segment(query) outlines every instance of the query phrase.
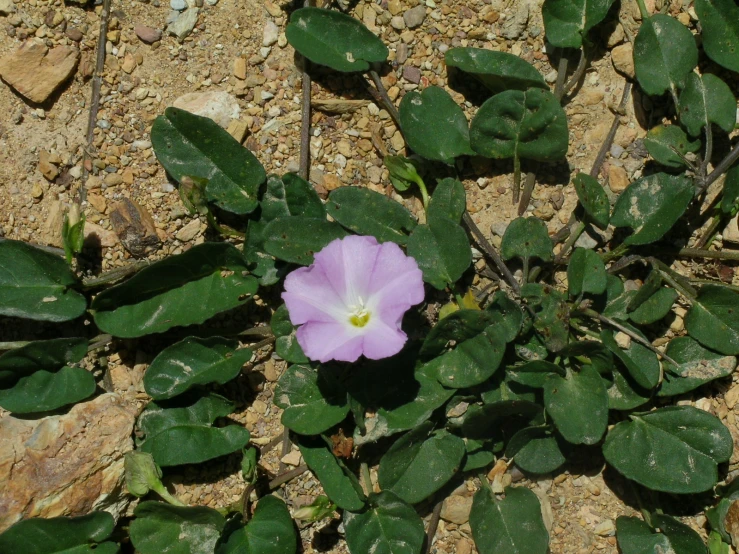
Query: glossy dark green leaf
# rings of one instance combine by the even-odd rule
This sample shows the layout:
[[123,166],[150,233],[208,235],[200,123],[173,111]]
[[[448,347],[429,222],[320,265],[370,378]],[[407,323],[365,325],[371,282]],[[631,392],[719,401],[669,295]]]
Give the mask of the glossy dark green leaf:
[[319,480],[326,494],[332,502],[342,509],[355,512],[360,510],[365,506],[366,498],[356,477],[333,453],[322,437],[312,437],[300,436],[298,444],[302,455],[306,463]]
[[22,347],[7,351],[0,356],[0,388],[6,388],[10,386],[22,377],[30,375],[38,370],[54,371],[67,364],[77,363],[86,356],[88,347],[88,339],[80,338],[60,338],[56,339],[34,341]]
[[534,217],[527,218],[519,217],[511,222],[506,229],[501,244],[501,253],[505,261],[514,257],[525,258],[538,258],[544,261],[551,261],[553,256],[552,243],[545,224],[542,220]]
[[420,352],[425,357],[432,357],[441,353],[450,341],[460,342],[472,338],[482,332],[486,327],[492,323],[492,314],[485,310],[467,310],[463,309],[452,313],[439,321],[431,330],[426,337]]
[[[603,329],[601,332],[601,339],[603,343],[624,365],[627,369],[629,373],[640,386],[647,389],[652,389],[659,383],[660,375],[660,365],[656,354],[651,350],[632,339],[626,349],[619,347],[614,337],[613,331],[609,329]],[[637,332],[634,328],[632,331]]]
[[182,407],[164,408],[153,402],[149,403],[138,419],[137,448],[152,455],[156,463],[161,466],[170,466],[203,462],[238,450],[248,443],[250,435],[246,429],[238,425],[230,425],[223,427],[213,427],[212,423],[217,419],[229,415],[234,407],[233,403],[218,395],[212,393]]
[[360,187],[341,187],[331,192],[327,205],[328,214],[343,226],[357,234],[374,236],[379,242],[393,241],[404,246],[407,242],[409,233],[416,227],[417,222],[411,213],[399,203],[383,195],[369,189]]
[[252,351],[248,349],[237,350],[238,341],[217,337],[202,339],[195,337],[188,337],[166,348],[159,353],[146,370],[143,381],[146,392],[155,400],[162,400],[172,398],[188,390],[194,386],[215,383],[223,384],[235,378],[240,373],[242,366],[252,358]]
[[515,461],[517,467],[528,473],[541,474],[553,472],[564,464],[566,460],[563,450],[564,444],[560,446],[560,440],[553,434],[551,429],[546,427],[527,427],[519,431],[511,438],[506,447],[506,457]]
[[612,381],[608,387],[609,409],[616,410],[628,411],[643,405],[649,401],[652,395],[651,390],[640,387],[626,369],[619,366],[615,366],[612,372]]
[[349,411],[345,387],[339,382],[336,372],[329,367],[319,366],[317,370],[308,365],[292,365],[283,373],[278,382],[273,401],[284,410],[281,420],[283,425],[300,434],[313,435],[323,432],[344,419]]
[[506,487],[503,499],[496,498],[489,486],[483,486],[474,496],[470,517],[473,538],[480,554],[544,554],[548,551],[549,537],[543,519],[539,500],[535,493],[524,487]]
[[[601,342],[589,340],[583,340],[569,342],[567,346],[558,352],[558,356],[562,358],[570,358],[569,363],[575,367],[579,367],[583,365],[592,365],[595,370],[601,374],[606,374],[611,372],[613,368],[613,357],[611,353]],[[564,373],[559,374],[564,375]]]
[[654,526],[654,530],[645,522],[638,518],[622,516],[616,519],[616,534],[620,551],[624,554],[650,554],[660,552],[676,554],[709,554],[699,534],[688,526],[669,516],[661,514],[651,514],[651,524]]
[[656,14],[644,19],[634,42],[634,63],[636,76],[643,90],[650,95],[660,95],[671,89],[676,95],[678,90],[684,88],[688,76],[698,63],[698,51],[693,36],[687,28],[675,18],[661,14]]
[[739,204],[739,164],[734,164],[727,172],[725,176],[723,194],[721,202],[721,209],[724,214],[733,214]]
[[494,451],[494,446],[488,441],[483,441],[471,439],[465,440],[466,450],[466,456],[464,457],[462,471],[466,472],[485,467],[491,464],[496,458]]
[[630,184],[619,197],[615,205],[611,219],[611,224],[616,227],[629,227],[635,231],[623,243],[631,245],[641,245],[655,242],[664,236],[684,213],[694,196],[694,188],[691,180],[683,176],[674,176],[663,173],[657,173],[640,179]]
[[698,295],[685,318],[685,323],[688,334],[710,349],[726,355],[739,355],[739,294],[725,287],[714,285],[708,285],[701,288]]
[[330,222],[325,219],[300,216],[278,218],[270,222],[263,230],[264,244],[265,251],[279,259],[301,265],[308,265],[312,263],[314,254],[336,239],[347,235],[346,231],[336,222]]
[[607,274],[604,263],[600,257],[595,251],[582,248],[576,248],[571,256],[567,271],[569,292],[571,296],[576,297],[583,293],[601,294],[605,291],[607,282]]
[[213,552],[226,522],[223,516],[216,510],[202,506],[175,506],[155,501],[146,501],[139,504],[134,511],[135,519],[131,522],[129,531],[131,542],[140,554],[160,554],[164,552],[175,554],[202,554],[206,552]]
[[455,222],[441,215],[429,219],[427,224],[415,227],[408,240],[408,254],[415,259],[423,273],[423,279],[437,289],[442,290],[457,281],[471,264],[472,256],[468,238],[463,228]]
[[370,494],[370,508],[360,513],[344,512],[344,525],[347,545],[351,554],[381,553],[386,554],[420,554],[425,538],[423,522],[414,509],[390,491],[383,491],[377,494]]
[[593,445],[599,441],[606,429],[608,421],[608,395],[604,384],[599,374],[589,365],[585,365],[577,372],[571,372],[565,377],[555,374],[550,374],[544,384],[544,402],[547,412],[551,417],[558,430],[569,443]]
[[11,554],[115,554],[118,550],[118,545],[112,542],[104,542],[112,533],[116,523],[111,515],[103,511],[97,511],[86,515],[77,517],[31,518],[20,520],[0,534],[0,552]]
[[442,216],[455,222],[459,223],[466,208],[466,196],[464,186],[458,179],[446,178],[438,182],[434,191],[430,202],[428,208],[429,217],[434,218]]
[[521,293],[526,302],[535,313],[534,328],[548,350],[556,353],[566,347],[569,339],[569,308],[566,296],[555,289],[536,283],[528,283],[521,288]]
[[72,320],[83,314],[87,306],[86,298],[70,288],[77,284],[77,280],[64,259],[22,242],[11,240],[0,240],[0,265],[3,269],[0,273],[0,315],[46,321],[59,322]]
[[635,323],[642,325],[651,324],[664,318],[670,311],[678,295],[674,289],[670,288],[662,287],[654,294],[637,308],[629,314],[630,319]]
[[698,140],[691,142],[684,131],[678,125],[659,125],[649,130],[644,140],[644,145],[651,156],[659,163],[667,167],[674,168],[680,168],[686,165],[680,155],[684,156],[689,152],[698,152],[702,143]]
[[118,337],[129,338],[162,332],[176,326],[184,326],[201,323],[220,312],[241,306],[256,292],[258,284],[255,278],[247,274],[246,262],[241,254],[233,245],[226,243],[205,243],[193,247],[185,253],[169,257],[154,263],[123,283],[106,290],[97,296],[92,303],[96,323],[101,330]]
[[679,105],[680,122],[692,136],[698,136],[710,123],[714,123],[728,133],[732,131],[736,123],[736,100],[729,86],[717,76],[707,73],[702,76],[692,72],[688,77],[684,90],[680,93]]
[[430,422],[426,422],[415,429],[410,431],[393,444],[380,461],[378,472],[378,480],[382,490],[390,490],[403,500],[411,504],[415,504],[429,497],[449,481],[461,468],[461,463],[465,453],[465,445],[462,439],[443,430],[432,432],[434,425]]
[[301,216],[317,218],[324,218],[326,214],[323,204],[311,184],[294,173],[288,173],[280,177],[273,175],[268,176],[266,191],[260,203],[262,209],[260,221],[268,222],[283,216]]
[[480,155],[498,159],[515,157],[543,161],[553,161],[563,158],[567,152],[569,138],[566,115],[559,102],[549,91],[537,88],[531,88],[525,91],[507,90],[496,95],[486,101],[480,108],[472,121],[470,129],[470,139],[473,150]]
[[499,436],[502,425],[511,418],[515,418],[525,422],[530,425],[542,423],[536,421],[542,419],[543,409],[540,405],[534,402],[535,395],[529,395],[532,400],[524,399],[512,392],[504,383],[496,392],[500,395],[500,399],[494,400],[491,395],[485,399],[486,403],[482,406],[477,406],[475,410],[470,409],[462,424],[462,432],[465,437],[475,439],[486,439]]
[[469,126],[463,110],[444,89],[434,86],[430,86],[421,92],[411,91],[404,96],[399,107],[400,123],[409,147],[420,156],[427,159],[452,164],[455,158],[461,155],[474,155],[470,145]]
[[215,550],[216,554],[296,554],[298,549],[298,537],[289,510],[282,500],[273,495],[266,495],[259,500],[255,511],[248,523],[231,532],[225,541],[219,543]]
[[370,68],[370,63],[386,61],[389,51],[381,40],[358,20],[350,16],[334,10],[306,7],[293,12],[285,32],[288,42],[300,53],[312,62],[329,67],[337,71],[346,72],[364,71]]
[[554,363],[543,360],[534,360],[519,366],[507,367],[506,373],[510,379],[518,383],[531,387],[538,388],[542,388],[549,374],[558,374],[564,377],[566,375],[564,368]]
[[695,0],[695,9],[701,24],[702,30],[703,46],[707,56],[720,65],[739,73],[739,6],[731,0]]
[[0,407],[17,414],[33,413],[54,410],[83,400],[93,395],[96,389],[96,383],[92,373],[82,368],[65,366],[57,371],[52,372],[40,370],[21,378],[9,388],[0,389]]
[[703,492],[713,487],[718,480],[717,464],[725,462],[731,457],[733,446],[731,435],[718,419],[711,414],[690,406],[673,406],[642,414],[632,414],[629,421],[618,423],[607,435],[603,450],[606,460],[623,475],[653,490],[682,494]]
[[445,62],[448,67],[454,67],[477,78],[482,84],[495,94],[512,89],[525,90],[531,87],[547,88],[547,86],[542,76],[535,67],[521,58],[512,54],[493,50],[468,47],[450,48],[445,54]]
[[580,48],[588,31],[604,19],[615,0],[546,0],[542,8],[542,13],[547,41],[553,45],[562,48]]
[[657,393],[659,397],[673,396],[685,393],[716,379],[731,375],[736,367],[737,361],[734,356],[724,356],[704,348],[695,340],[686,336],[674,338],[668,345],[665,352],[667,356],[678,362],[679,366],[667,365],[663,381]]
[[573,182],[579,201],[586,213],[596,226],[604,230],[608,225],[610,217],[610,204],[607,196],[603,188],[596,179],[585,173],[580,172],[574,177]]
[[210,118],[195,115],[181,109],[170,107],[165,110],[164,115],[157,117],[152,127],[151,138],[155,154],[169,174],[180,183],[184,177],[196,177],[208,179],[205,191],[208,200],[224,210],[238,214],[250,214],[258,205],[257,191],[266,178],[265,170],[253,154]]

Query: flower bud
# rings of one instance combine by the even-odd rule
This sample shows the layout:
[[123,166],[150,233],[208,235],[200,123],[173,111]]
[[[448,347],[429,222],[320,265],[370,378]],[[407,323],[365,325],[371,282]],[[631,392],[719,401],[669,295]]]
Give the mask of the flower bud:
[[151,489],[156,491],[162,487],[160,479],[162,475],[161,469],[154,461],[152,455],[145,452],[133,451],[127,453],[124,458],[125,481],[128,491],[133,495],[137,497],[144,497]]

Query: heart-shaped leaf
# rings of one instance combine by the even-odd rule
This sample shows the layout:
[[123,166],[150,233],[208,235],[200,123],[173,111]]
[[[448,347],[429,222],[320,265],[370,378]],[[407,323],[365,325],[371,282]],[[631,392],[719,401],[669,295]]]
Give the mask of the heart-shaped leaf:
[[684,88],[687,77],[698,63],[698,51],[693,36],[687,28],[675,18],[660,13],[644,19],[634,42],[634,64],[636,76],[643,90],[650,95],[661,95],[670,89],[676,96],[679,89]]
[[538,388],[543,388],[549,374],[558,374],[563,377],[566,375],[565,369],[557,364],[543,360],[534,360],[521,365],[506,368],[506,374],[511,380],[529,387]]
[[663,287],[645,301],[637,308],[629,314],[629,318],[635,323],[642,325],[650,324],[660,320],[666,316],[670,311],[678,295],[674,289]]
[[538,258],[544,261],[551,261],[553,253],[552,242],[549,237],[546,225],[543,221],[535,217],[526,218],[520,217],[511,222],[506,229],[501,244],[501,254],[505,260],[516,257],[523,258]]
[[668,345],[665,352],[669,357],[678,362],[679,366],[669,365],[657,395],[662,397],[679,395],[688,392],[713,380],[731,375],[737,364],[735,356],[724,356],[704,348],[695,340],[686,336],[674,338]]
[[313,255],[334,240],[348,235],[341,226],[335,222],[330,222],[323,218],[316,218],[300,216],[292,216],[290,217],[281,217],[270,222],[263,230],[264,244],[265,251],[276,258],[301,265],[310,265],[313,260]]
[[483,486],[474,496],[470,517],[473,538],[480,554],[544,554],[548,551],[549,537],[543,519],[539,500],[535,493],[524,487],[506,487],[504,499],[498,499],[489,487]]
[[443,486],[460,470],[462,459],[465,453],[465,445],[462,439],[443,430],[431,432],[434,426],[432,422],[426,422],[397,440],[381,459],[378,471],[378,480],[382,489],[391,491],[410,504],[415,504],[429,497]]
[[683,130],[678,125],[659,125],[649,130],[644,140],[644,144],[651,156],[659,163],[671,168],[680,168],[686,165],[682,157],[689,152],[695,152],[699,150],[701,145],[699,140],[691,142]]
[[444,89],[432,85],[421,92],[411,91],[404,96],[399,107],[400,123],[409,147],[420,156],[427,159],[452,164],[455,158],[461,155],[474,155],[470,145],[469,126],[463,110]]
[[444,217],[453,221],[459,223],[466,208],[466,196],[464,186],[458,179],[446,178],[438,182],[434,191],[430,202],[428,208],[429,217],[433,218]]
[[252,351],[248,349],[237,350],[238,342],[220,337],[202,339],[195,337],[189,337],[162,350],[147,369],[143,379],[146,392],[155,400],[171,399],[195,386],[214,382],[223,384],[235,378],[240,372],[242,367],[252,356]]
[[628,411],[643,405],[650,400],[652,394],[651,390],[639,386],[627,370],[619,366],[615,366],[612,372],[612,381],[608,389],[609,405],[609,409]]
[[615,0],[546,0],[542,8],[542,13],[547,41],[553,45],[562,48],[580,48],[588,31],[604,19]]
[[624,554],[640,554],[661,552],[679,554],[708,554],[700,535],[688,526],[669,516],[661,514],[651,514],[650,519],[654,529],[639,518],[622,516],[616,519],[616,533],[620,550]]
[[275,345],[275,350],[278,355],[289,363],[309,364],[310,360],[305,355],[296,337],[296,329],[290,321],[288,312],[284,303],[274,313],[270,324],[273,332],[276,338]]
[[335,372],[328,366],[319,366],[317,370],[308,365],[291,365],[278,380],[273,402],[283,409],[282,420],[283,425],[300,434],[313,435],[321,433],[344,419],[349,410],[345,388],[339,381]]
[[675,176],[663,173],[657,173],[637,180],[629,185],[616,201],[610,223],[616,227],[628,227],[634,230],[633,234],[625,239],[625,244],[638,245],[653,243],[663,237],[684,213],[694,196],[694,188],[690,179],[683,176]]
[[569,137],[566,115],[559,102],[549,91],[537,88],[530,88],[525,91],[507,90],[496,95],[486,101],[480,108],[472,121],[470,128],[470,138],[472,149],[482,156],[499,159],[516,157],[541,161],[553,161],[563,158],[567,152]]
[[352,554],[361,554],[375,552],[406,554],[420,554],[425,537],[423,522],[414,509],[393,493],[389,491],[384,491],[369,496],[370,508],[360,513],[344,512],[344,523],[347,545]]
[[301,216],[317,218],[325,218],[326,212],[324,206],[312,185],[294,173],[288,173],[280,177],[273,175],[268,176],[266,190],[260,204],[262,210],[260,220],[265,223],[283,216]]
[[598,254],[592,250],[581,248],[576,248],[571,257],[567,272],[569,292],[571,296],[576,297],[583,293],[600,294],[606,290],[607,278],[607,274],[604,263]]
[[538,283],[527,283],[521,290],[521,295],[536,315],[534,319],[534,328],[548,350],[558,352],[567,346],[569,338],[569,308],[566,296],[555,289]]
[[[604,345],[622,362],[636,382],[642,387],[646,389],[652,389],[659,383],[660,375],[660,365],[656,353],[632,339],[627,349],[622,349],[616,342],[613,331],[609,329],[603,329],[601,332],[601,339]],[[631,330],[638,333],[636,329]]]
[[233,411],[233,404],[221,396],[211,393],[188,405],[180,407],[164,408],[153,402],[149,403],[138,419],[137,448],[152,455],[156,463],[161,466],[170,466],[203,462],[238,450],[248,443],[250,435],[246,429],[237,425],[216,428],[210,425],[218,418],[228,416]]
[[585,173],[580,172],[574,177],[573,182],[579,201],[586,213],[591,219],[595,225],[604,230],[608,225],[610,217],[610,204],[607,196],[603,188],[596,179]]
[[631,414],[630,420],[619,423],[609,431],[603,449],[603,453],[607,461],[624,476],[654,490],[682,494],[703,492],[713,487],[718,480],[717,464],[725,462],[731,457],[733,446],[731,434],[715,416],[691,406],[673,406],[642,414]]
[[205,190],[207,199],[226,211],[241,214],[251,213],[258,205],[257,197],[259,186],[264,182],[266,175],[265,170],[253,154],[210,118],[199,116],[177,108],[166,108],[164,115],[157,117],[152,127],[151,138],[155,154],[170,175],[180,183],[184,177],[196,177],[208,180]]
[[454,221],[440,214],[429,218],[427,225],[417,225],[408,239],[408,254],[415,259],[423,273],[423,279],[437,289],[442,290],[457,281],[471,264],[472,255],[467,236],[463,228]]
[[98,511],[79,517],[32,518],[19,521],[0,534],[0,552],[8,553],[39,554],[114,554],[118,552],[118,545],[112,542],[104,542],[111,534],[115,526],[115,521],[110,513]]
[[695,0],[695,9],[702,26],[703,47],[708,57],[720,65],[739,73],[739,7],[730,0]]
[[238,528],[230,533],[225,541],[219,543],[215,550],[216,554],[296,554],[298,546],[298,537],[289,511],[284,502],[273,495],[266,495],[260,499],[253,515],[247,524]]
[[88,345],[87,339],[81,338],[61,338],[46,340],[34,341],[24,346],[6,352],[0,356],[0,388],[5,388],[11,386],[20,378],[41,370],[54,371],[67,364],[76,363],[83,359],[87,353]]
[[521,58],[512,54],[486,49],[467,47],[450,48],[445,54],[445,62],[448,67],[454,67],[477,78],[482,84],[495,94],[512,89],[525,90],[531,87],[547,88],[546,82],[535,67]]
[[416,227],[417,222],[411,213],[399,203],[383,195],[366,188],[354,187],[341,187],[331,192],[326,208],[330,216],[343,226],[357,234],[374,236],[380,242],[392,241],[404,246],[408,240],[408,234]]
[[707,347],[724,355],[739,355],[739,294],[725,287],[714,285],[708,285],[701,288],[698,295],[685,318],[685,323],[688,334]]
[[334,10],[306,7],[293,12],[285,32],[288,42],[301,54],[313,62],[343,72],[355,72],[368,70],[371,63],[386,61],[389,51],[381,40],[358,20],[350,16]]
[[92,373],[82,368],[65,366],[54,372],[39,370],[30,375],[22,377],[8,389],[0,389],[0,406],[9,411],[17,414],[34,413],[54,410],[67,405],[76,403],[93,395],[96,389],[96,383]]
[[517,432],[510,440],[507,445],[505,454],[508,459],[513,459],[518,467],[527,473],[540,474],[550,473],[563,465],[567,461],[562,451],[565,444],[560,444],[561,440],[553,434],[552,429],[548,427],[527,427]]
[[87,306],[86,298],[70,288],[77,284],[77,280],[64,259],[19,241],[9,240],[0,240],[0,266],[3,270],[0,274],[0,315],[56,322],[68,321],[81,316]]
[[684,90],[680,93],[679,106],[680,123],[694,136],[698,136],[703,128],[708,127],[709,123],[714,123],[729,134],[733,130],[737,119],[735,97],[728,85],[718,77],[712,74],[699,75],[692,72],[688,77]]
[[134,511],[135,518],[130,525],[130,539],[136,550],[142,554],[160,554],[164,552],[175,554],[200,554],[206,552],[213,552],[226,522],[223,516],[216,510],[202,506],[176,506],[154,501],[145,501],[138,505]]

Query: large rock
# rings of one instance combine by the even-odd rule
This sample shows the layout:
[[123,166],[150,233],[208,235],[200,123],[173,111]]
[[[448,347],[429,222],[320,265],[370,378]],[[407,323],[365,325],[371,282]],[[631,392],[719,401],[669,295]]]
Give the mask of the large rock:
[[105,509],[117,516],[125,510],[130,498],[122,492],[124,480],[123,455],[133,448],[132,432],[137,410],[116,393],[106,393],[88,402],[77,404],[66,414],[35,419],[20,419],[7,415],[0,418],[0,533],[21,518],[84,515],[94,510]]
[[188,93],[176,99],[173,104],[174,107],[182,109],[194,114],[210,118],[223,128],[227,128],[232,119],[238,119],[240,112],[240,108],[235,97],[224,91],[211,91],[199,93]]
[[50,50],[41,40],[29,40],[14,51],[0,60],[0,77],[19,93],[34,103],[43,103],[51,96],[54,91],[72,75],[78,63],[80,56],[79,50],[66,46],[58,46]]

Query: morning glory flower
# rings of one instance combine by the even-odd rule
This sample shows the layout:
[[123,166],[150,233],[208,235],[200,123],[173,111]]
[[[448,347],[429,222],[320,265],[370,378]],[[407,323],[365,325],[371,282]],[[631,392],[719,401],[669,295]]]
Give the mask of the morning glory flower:
[[299,325],[296,335],[298,342],[309,359],[324,362],[332,360],[354,362],[362,355],[371,359],[385,358],[400,352],[408,337],[401,329],[402,317],[410,307],[423,301],[424,289],[421,271],[413,258],[405,255],[398,245],[390,242],[379,244],[373,236],[349,236],[333,241],[315,255],[313,265],[295,270],[286,277],[283,298],[293,325]]

